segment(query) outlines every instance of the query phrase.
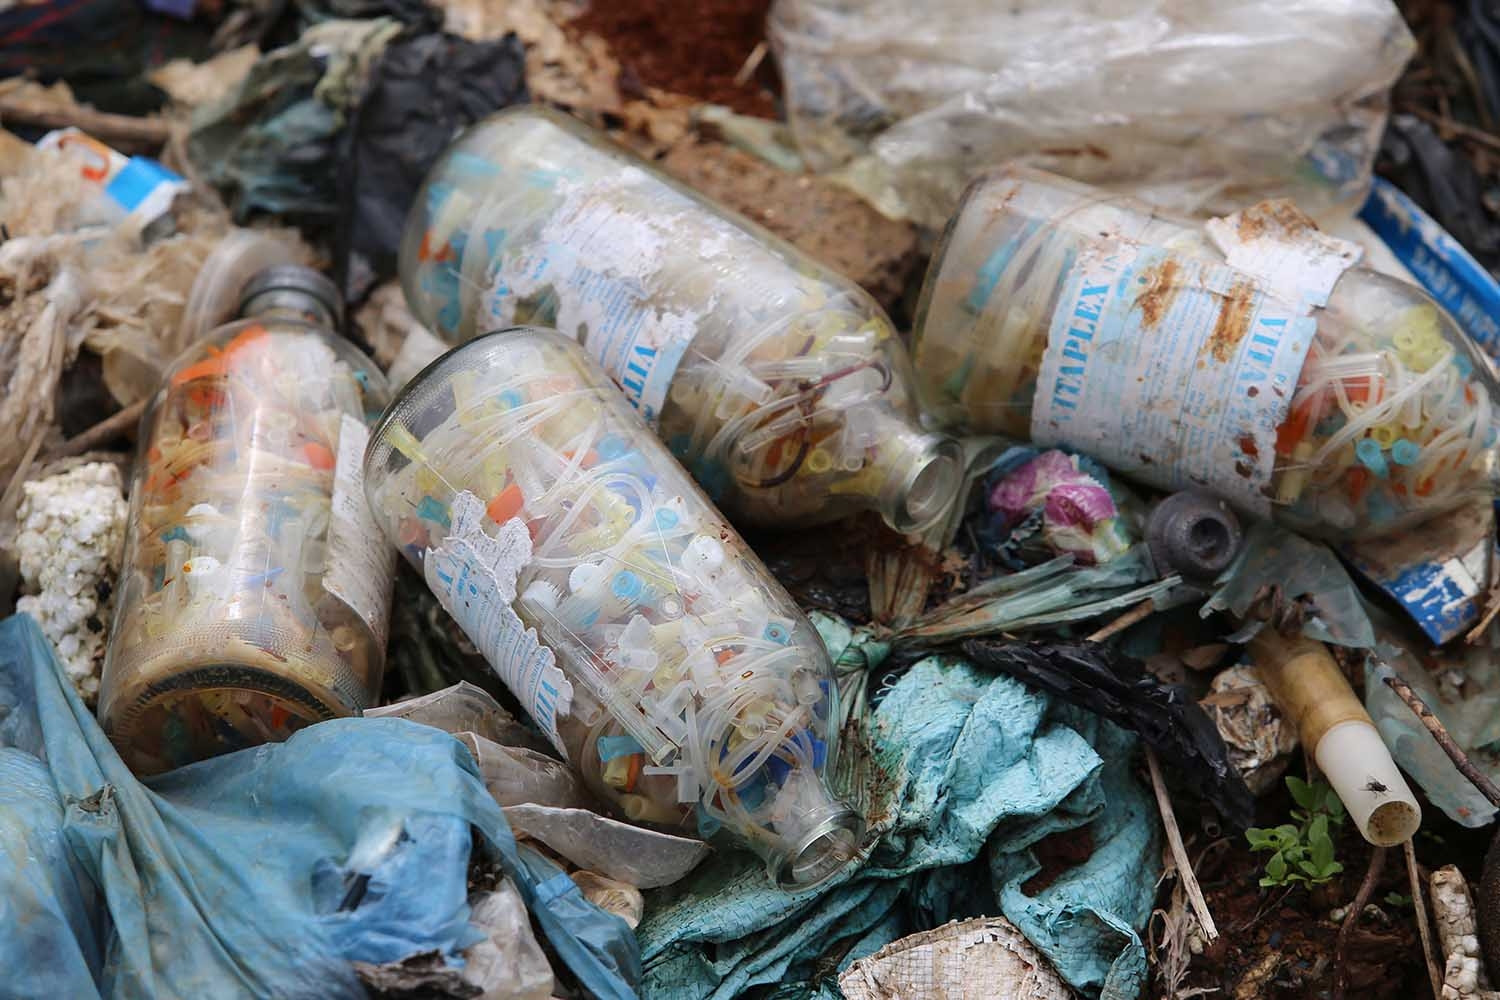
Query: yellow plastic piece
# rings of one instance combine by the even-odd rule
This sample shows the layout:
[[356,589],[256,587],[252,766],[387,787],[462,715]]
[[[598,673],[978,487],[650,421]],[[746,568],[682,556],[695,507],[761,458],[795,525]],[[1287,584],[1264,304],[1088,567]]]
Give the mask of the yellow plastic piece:
[[1384,449],[1389,449],[1396,441],[1402,437],[1403,431],[1397,423],[1385,423],[1372,426],[1369,436]]
[[403,426],[398,422],[391,425],[388,439],[392,446],[404,456],[413,461],[423,461],[425,457],[420,442]]
[[627,786],[629,778],[631,755],[623,755],[614,758],[604,763],[601,776],[603,781],[607,786],[623,791]]
[[1304,441],[1297,444],[1293,451],[1291,467],[1282,473],[1277,488],[1277,502],[1283,504],[1293,504],[1298,500],[1308,481],[1307,463],[1315,452],[1311,443]]

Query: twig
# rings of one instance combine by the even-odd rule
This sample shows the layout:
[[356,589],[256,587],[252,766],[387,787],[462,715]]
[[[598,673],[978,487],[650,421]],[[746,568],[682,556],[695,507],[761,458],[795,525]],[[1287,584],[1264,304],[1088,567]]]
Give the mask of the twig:
[[138,423],[146,405],[146,400],[142,399],[115,413],[62,443],[53,454],[58,457],[67,457],[81,454],[110,441]]
[[1456,135],[1500,151],[1500,136],[1469,126],[1445,116],[1417,106],[1405,106],[1402,110],[1408,112]]
[[171,123],[161,119],[135,117],[101,112],[82,106],[68,107],[13,94],[0,96],[0,120],[54,129],[75,126],[100,140],[130,144],[156,149],[165,144],[171,133]]
[[1473,644],[1479,642],[1485,632],[1500,612],[1500,588],[1491,587],[1486,596],[1487,606],[1485,613],[1480,620],[1465,636],[1466,643]]
[[1405,703],[1413,712],[1458,769],[1481,793],[1493,805],[1500,809],[1500,789],[1482,772],[1475,767],[1448,733],[1441,721],[1437,718],[1419,695],[1400,677],[1394,674],[1384,678],[1385,682]]
[[1121,632],[1139,622],[1155,611],[1154,599],[1148,598],[1102,628],[1087,637],[1087,641],[1101,642]]
[[1146,758],[1157,803],[1166,832],[1175,867],[1190,904],[1209,942],[1217,941],[1219,934],[1185,848],[1170,799],[1164,784],[1155,751],[1146,747]]
[[767,53],[768,49],[766,40],[761,39],[747,57],[733,79],[735,86],[744,86],[758,68]]
[[1434,1000],[1441,1000],[1443,977],[1434,958],[1434,949],[1423,890],[1417,867],[1413,842],[1409,838],[1403,845],[1413,905],[1416,916],[1420,940]]
[[1385,860],[1386,848],[1376,846],[1372,852],[1369,866],[1363,880],[1338,932],[1334,952],[1334,984],[1330,1000],[1344,1000],[1347,983],[1347,964],[1345,957],[1348,940],[1365,907],[1369,903],[1381,874]]

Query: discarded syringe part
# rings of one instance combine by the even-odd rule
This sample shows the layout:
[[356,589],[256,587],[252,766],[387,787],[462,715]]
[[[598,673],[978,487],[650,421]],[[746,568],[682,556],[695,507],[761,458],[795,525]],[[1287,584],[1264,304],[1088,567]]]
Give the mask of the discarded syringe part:
[[452,351],[411,381],[374,432],[365,463],[369,507],[555,747],[579,772],[587,785],[634,821],[693,829],[707,838],[721,828],[761,854],[777,884],[801,888],[831,876],[860,850],[864,821],[829,791],[824,777],[835,752],[837,691],[825,648],[805,616],[580,345],[552,331],[520,327],[482,337]]
[[1169,496],[1156,505],[1149,516],[1146,529],[1147,542],[1153,563],[1159,575],[1180,574],[1186,579],[1202,582],[1213,580],[1231,564],[1239,550],[1243,540],[1239,519],[1225,502],[1206,494],[1184,491]]
[[1317,764],[1365,839],[1378,846],[1395,846],[1410,838],[1421,824],[1420,808],[1364,707],[1324,645],[1301,636],[1286,638],[1267,624],[1248,645],[1259,674],[1284,715],[1297,727],[1303,747],[1310,750]]

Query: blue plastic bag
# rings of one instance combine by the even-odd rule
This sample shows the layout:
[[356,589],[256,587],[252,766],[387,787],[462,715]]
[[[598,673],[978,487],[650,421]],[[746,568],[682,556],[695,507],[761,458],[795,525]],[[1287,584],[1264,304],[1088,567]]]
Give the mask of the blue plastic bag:
[[0,623],[0,820],[0,890],[8,932],[0,936],[0,960],[7,997],[364,997],[352,961],[383,963],[434,950],[453,962],[478,933],[469,925],[466,882],[473,830],[479,833],[483,851],[509,875],[556,951],[586,988],[600,997],[630,997],[640,973],[637,945],[626,923],[585,900],[570,880],[537,856],[520,850],[463,744],[439,730],[396,719],[341,719],[309,727],[289,740],[196,763],[142,783],[130,774],[67,681],[42,633],[29,617],[18,615]]

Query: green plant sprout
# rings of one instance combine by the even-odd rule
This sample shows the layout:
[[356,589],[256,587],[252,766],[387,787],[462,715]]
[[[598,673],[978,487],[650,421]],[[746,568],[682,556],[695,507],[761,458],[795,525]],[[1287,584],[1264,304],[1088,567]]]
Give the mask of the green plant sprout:
[[1336,860],[1332,833],[1342,826],[1346,815],[1343,805],[1331,788],[1324,782],[1309,783],[1295,777],[1286,777],[1286,784],[1297,806],[1290,812],[1295,825],[1290,823],[1271,828],[1251,828],[1245,831],[1251,850],[1272,852],[1258,885],[1265,887],[1326,884],[1343,871],[1343,865]]

